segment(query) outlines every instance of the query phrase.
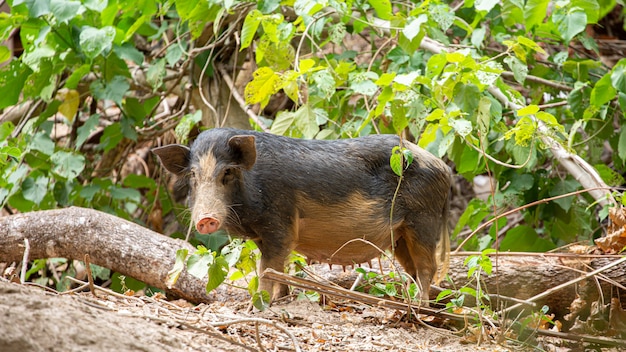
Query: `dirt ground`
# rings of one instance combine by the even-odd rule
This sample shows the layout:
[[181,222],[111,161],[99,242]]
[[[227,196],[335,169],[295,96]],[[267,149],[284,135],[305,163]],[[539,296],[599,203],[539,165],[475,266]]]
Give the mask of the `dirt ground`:
[[125,297],[102,293],[96,298],[89,292],[67,295],[47,292],[41,288],[0,281],[0,350],[5,352],[48,351],[231,351],[262,350],[259,343],[267,350],[296,350],[296,346],[305,351],[507,351],[504,347],[488,343],[481,346],[462,344],[461,339],[447,330],[397,322],[397,313],[378,308],[355,304],[328,309],[307,300],[290,300],[276,304],[268,312],[247,311],[249,299],[243,291],[225,288],[216,294],[217,301],[208,305],[193,306],[183,302],[169,302],[163,299],[147,297]]

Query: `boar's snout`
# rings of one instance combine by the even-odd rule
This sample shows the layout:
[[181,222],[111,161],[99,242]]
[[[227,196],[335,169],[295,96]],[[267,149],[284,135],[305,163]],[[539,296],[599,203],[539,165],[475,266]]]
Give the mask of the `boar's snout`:
[[195,226],[198,232],[202,234],[210,234],[218,230],[220,226],[220,221],[214,217],[208,214],[202,214],[197,221]]

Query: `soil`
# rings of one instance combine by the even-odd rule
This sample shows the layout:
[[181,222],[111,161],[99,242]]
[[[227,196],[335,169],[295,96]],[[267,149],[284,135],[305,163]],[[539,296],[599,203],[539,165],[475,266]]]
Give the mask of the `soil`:
[[480,346],[462,344],[460,339],[448,330],[414,324],[401,323],[397,313],[378,308],[358,304],[324,305],[306,300],[291,299],[276,303],[270,309],[263,312],[248,309],[249,296],[241,290],[225,287],[216,292],[216,300],[213,304],[193,306],[185,302],[170,302],[157,296],[128,297],[96,290],[98,297],[89,292],[64,295],[49,292],[40,288],[0,281],[0,350],[5,352],[46,351],[231,351],[262,350],[258,345],[255,324],[259,327],[258,340],[265,350],[295,350],[294,343],[303,351],[507,351],[504,347],[487,343]]

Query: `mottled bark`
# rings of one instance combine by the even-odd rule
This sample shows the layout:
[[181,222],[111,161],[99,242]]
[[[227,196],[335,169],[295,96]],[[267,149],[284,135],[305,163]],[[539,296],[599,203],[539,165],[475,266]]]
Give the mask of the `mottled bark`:
[[70,259],[83,260],[85,254],[89,254],[91,262],[139,280],[147,284],[164,290],[169,294],[194,302],[206,302],[210,300],[205,291],[206,281],[198,279],[184,272],[171,290],[166,287],[166,275],[173,268],[176,250],[183,248],[195,250],[190,244],[182,240],[170,238],[145,228],[139,225],[105,213],[90,209],[73,207],[64,209],[25,213],[0,218],[0,262],[10,262],[21,261],[24,251],[24,238],[29,240],[29,259],[61,257]]

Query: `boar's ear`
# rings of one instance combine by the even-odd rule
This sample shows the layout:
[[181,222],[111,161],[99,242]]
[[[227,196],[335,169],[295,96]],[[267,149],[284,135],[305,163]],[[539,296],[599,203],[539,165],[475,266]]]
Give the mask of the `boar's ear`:
[[233,154],[236,162],[240,164],[244,169],[248,170],[252,168],[256,161],[256,154],[255,137],[251,135],[237,135],[230,138],[228,142],[229,146],[233,150]]
[[160,160],[162,165],[170,172],[177,175],[181,175],[184,171],[188,167],[190,158],[190,149],[183,145],[176,144],[172,144],[152,149],[152,152],[158,156]]

